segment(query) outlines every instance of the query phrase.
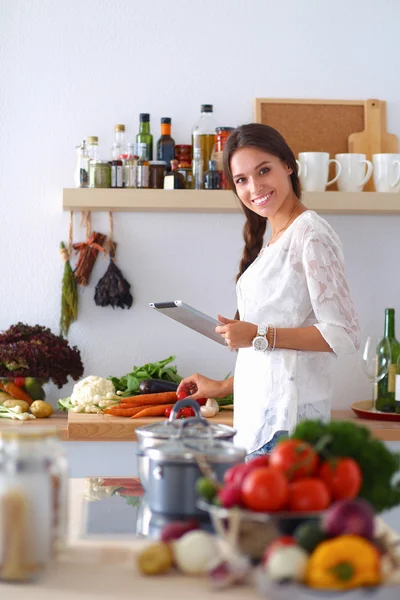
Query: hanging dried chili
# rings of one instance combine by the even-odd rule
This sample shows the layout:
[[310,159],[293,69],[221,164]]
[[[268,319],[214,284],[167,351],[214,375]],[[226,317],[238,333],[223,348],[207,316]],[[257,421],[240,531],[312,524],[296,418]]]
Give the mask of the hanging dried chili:
[[79,254],[77,265],[74,274],[77,283],[83,286],[87,285],[98,254],[98,252],[104,252],[103,244],[105,243],[106,236],[100,233],[93,232],[86,242],[73,244],[73,247]]

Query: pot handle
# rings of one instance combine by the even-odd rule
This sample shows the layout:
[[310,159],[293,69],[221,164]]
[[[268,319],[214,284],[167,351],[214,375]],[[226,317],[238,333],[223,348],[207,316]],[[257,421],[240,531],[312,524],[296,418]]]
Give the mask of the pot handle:
[[176,419],[179,412],[182,408],[186,407],[190,407],[194,410],[195,414],[195,418],[199,418],[203,420],[201,416],[200,409],[200,405],[194,400],[188,397],[177,401],[174,405],[171,411],[168,421],[170,422]]

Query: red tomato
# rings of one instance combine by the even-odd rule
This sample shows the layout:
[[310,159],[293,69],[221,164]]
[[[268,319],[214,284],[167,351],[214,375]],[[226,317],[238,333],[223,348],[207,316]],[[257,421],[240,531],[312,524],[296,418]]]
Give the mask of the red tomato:
[[320,468],[319,475],[327,486],[335,500],[354,499],[359,493],[362,483],[362,472],[357,462],[351,458],[346,457],[324,462]]
[[266,466],[270,466],[270,459],[269,455],[262,455],[254,458],[250,460],[246,465],[250,468],[248,469],[251,470],[256,467]]
[[207,400],[207,398],[200,398],[196,400],[200,406],[204,406],[206,404]]
[[287,535],[282,535],[271,542],[267,547],[263,554],[261,564],[265,565],[268,561],[273,552],[277,549],[283,546],[290,546],[297,545],[297,540],[293,536]]
[[289,510],[303,512],[315,512],[324,510],[329,506],[331,499],[329,490],[323,481],[317,478],[308,477],[292,482],[289,487],[289,497],[288,502]]
[[289,493],[289,484],[285,476],[280,470],[269,467],[257,467],[249,472],[244,479],[242,486],[242,499],[244,506],[250,510],[264,512],[271,512],[280,510],[284,508],[287,502]]
[[14,384],[19,387],[23,387],[25,383],[25,378],[23,377],[15,377],[13,380]]
[[181,400],[186,398],[188,397],[188,393],[184,390],[179,390],[177,393],[177,400]]
[[183,419],[184,418],[186,418],[195,416],[195,412],[193,408],[191,407],[185,407],[181,409]]
[[164,414],[167,419],[169,418],[171,413],[172,409],[171,407],[166,407],[164,411]]
[[245,477],[250,471],[248,464],[244,463],[239,464],[235,465],[227,470],[224,474],[224,483],[227,485],[237,486],[241,486],[242,483]]
[[319,460],[318,455],[310,444],[301,440],[290,439],[279,442],[274,448],[270,456],[270,465],[283,471],[290,480],[295,480],[303,477],[307,477],[313,475],[317,469]]

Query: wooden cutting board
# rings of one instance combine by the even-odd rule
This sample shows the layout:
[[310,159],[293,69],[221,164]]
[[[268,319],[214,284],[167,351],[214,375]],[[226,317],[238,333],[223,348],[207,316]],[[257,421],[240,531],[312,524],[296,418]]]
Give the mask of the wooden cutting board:
[[[137,441],[135,429],[157,422],[162,422],[164,418],[150,418],[132,419],[124,417],[114,417],[109,415],[76,413],[69,411],[68,416],[68,424],[67,433],[69,441],[83,441],[87,440],[98,441]],[[233,422],[233,411],[229,410],[221,410],[217,415],[209,420],[210,422],[223,424],[232,426]]]
[[[351,134],[348,139],[349,148],[349,152],[365,154],[368,160],[372,160],[373,154],[382,153],[398,153],[399,147],[398,136],[388,133],[386,129],[386,102],[375,99],[365,101],[365,111],[364,109],[365,121],[364,130],[360,132]],[[374,191],[373,176],[370,180],[364,187],[364,191]]]

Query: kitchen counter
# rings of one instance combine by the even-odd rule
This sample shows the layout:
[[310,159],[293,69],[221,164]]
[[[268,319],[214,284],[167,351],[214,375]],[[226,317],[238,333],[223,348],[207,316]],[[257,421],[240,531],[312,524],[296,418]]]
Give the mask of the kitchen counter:
[[[47,428],[57,428],[63,441],[136,441],[135,429],[162,420],[161,418],[131,419],[120,417],[113,417],[106,415],[90,415],[75,413],[70,413],[69,420],[65,414],[55,414],[51,418],[32,421],[12,421],[0,418],[0,432],[9,427],[30,427],[36,425]],[[332,420],[349,420],[369,428],[376,437],[384,441],[395,442],[400,442],[400,422],[361,419],[354,414],[352,410],[332,410]],[[222,409],[217,415],[209,420],[215,423],[222,423],[228,425],[233,425],[233,411],[229,409]]]

